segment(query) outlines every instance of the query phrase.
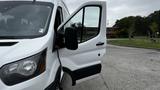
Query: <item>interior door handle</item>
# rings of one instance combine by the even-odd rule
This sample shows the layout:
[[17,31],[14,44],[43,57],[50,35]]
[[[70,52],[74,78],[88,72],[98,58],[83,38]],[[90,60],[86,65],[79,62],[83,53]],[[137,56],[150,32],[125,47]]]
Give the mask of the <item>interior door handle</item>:
[[95,45],[97,46],[101,46],[104,45],[104,42],[99,42]]

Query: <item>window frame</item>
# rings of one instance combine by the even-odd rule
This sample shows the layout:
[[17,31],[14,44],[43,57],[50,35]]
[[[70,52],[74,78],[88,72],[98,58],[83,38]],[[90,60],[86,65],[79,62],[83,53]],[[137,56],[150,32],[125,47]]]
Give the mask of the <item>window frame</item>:
[[60,26],[62,24],[64,20],[63,9],[61,6],[58,6],[56,10],[56,13],[54,23],[54,35],[53,39],[52,52],[54,52],[56,48],[55,46],[56,44],[56,39],[58,38],[56,38],[58,30],[58,29],[59,25],[56,30],[55,27],[55,26],[57,14],[59,11],[61,15],[60,14],[61,19],[61,23]]
[[92,38],[88,39],[84,41],[82,41],[83,39],[84,26],[85,16],[85,12],[86,12],[85,8],[88,7],[93,7],[93,5],[90,5],[83,7],[83,14],[82,27],[82,34],[81,32],[82,35],[80,44],[81,43],[82,43],[94,38],[99,35],[100,31],[101,22],[102,8],[102,7],[98,5],[94,5],[95,7],[99,7],[99,15],[98,28],[97,26],[98,31],[96,35]]
[[61,6],[58,6],[56,12],[54,25],[54,29],[55,31],[59,31],[58,30],[59,25],[57,28],[57,30],[55,30],[55,25],[57,14],[59,11],[60,13],[61,22],[60,25],[64,22],[62,21],[64,21],[63,10]]
[[[98,5],[93,5],[95,4],[91,5],[87,5],[81,8],[74,14],[73,15],[73,16],[68,19],[58,31],[62,31],[60,30],[73,18],[76,14],[77,16],[77,12],[78,13],[82,10],[83,11],[82,14],[82,26],[83,24],[81,32],[82,31],[83,32],[84,24],[85,8],[88,7],[99,7],[100,12],[99,13],[99,20],[98,31],[96,35],[92,38],[91,39],[92,39],[99,35],[101,26],[101,21],[102,17],[101,19],[102,11],[102,6]],[[81,40],[78,44],[80,44],[90,40],[90,39],[86,40],[87,41],[82,42],[82,35],[81,37],[80,36]],[[82,34],[83,36],[83,33],[80,33]]]

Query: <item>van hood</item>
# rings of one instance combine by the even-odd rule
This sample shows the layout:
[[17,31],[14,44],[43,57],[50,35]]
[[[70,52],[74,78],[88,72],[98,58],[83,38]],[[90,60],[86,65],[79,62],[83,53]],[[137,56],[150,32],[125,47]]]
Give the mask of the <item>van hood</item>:
[[32,39],[16,40],[0,40],[0,67],[4,65],[5,64],[10,63],[15,61],[20,60],[22,59],[30,56],[40,52],[47,48],[47,39],[38,38],[36,39]]

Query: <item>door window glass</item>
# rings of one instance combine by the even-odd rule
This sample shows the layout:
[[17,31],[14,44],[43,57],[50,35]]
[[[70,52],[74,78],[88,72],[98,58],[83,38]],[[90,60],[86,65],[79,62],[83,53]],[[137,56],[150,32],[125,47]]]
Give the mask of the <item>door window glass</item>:
[[65,25],[65,28],[75,28],[76,31],[77,29],[77,35],[79,44],[81,42],[82,28],[82,20],[83,14],[83,10],[81,10]]
[[84,24],[83,29],[82,42],[86,41],[95,37],[95,35],[96,37],[99,32],[99,22],[100,12],[100,8],[98,7],[87,7],[85,8],[84,19]]
[[72,28],[76,30],[77,30],[77,34],[78,42],[81,43],[89,40],[97,36],[99,32],[100,27],[99,29],[100,21],[99,23],[100,19],[100,10],[101,10],[99,6],[89,6],[82,8],[79,12],[74,15],[64,26],[64,29],[62,28],[61,28],[59,32],[64,34],[64,30],[65,30],[67,29],[65,28]]

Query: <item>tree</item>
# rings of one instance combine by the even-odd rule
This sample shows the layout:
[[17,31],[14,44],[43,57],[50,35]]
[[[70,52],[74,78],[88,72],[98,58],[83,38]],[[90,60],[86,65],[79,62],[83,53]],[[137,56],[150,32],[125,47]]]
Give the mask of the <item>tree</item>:
[[[135,27],[135,18],[137,17],[129,16],[131,17],[127,17],[120,19],[122,20],[117,20],[117,21],[114,27],[117,27],[119,31],[122,31],[124,32],[122,33],[123,32],[119,33],[125,36],[124,37],[128,36],[130,39],[133,37],[136,30]],[[124,35],[126,34],[127,34],[129,35]],[[119,37],[120,36],[122,35],[119,35]]]
[[128,34],[129,38],[130,39],[134,37],[135,27],[135,23],[132,23],[132,24],[128,30]]
[[[115,25],[113,27],[117,28],[117,30],[120,30],[117,32],[121,32],[122,33],[121,34],[125,35],[124,34],[128,33],[129,38],[130,38],[134,35],[135,36],[149,36],[151,38],[156,36],[157,38],[158,36],[158,35],[155,33],[160,32],[160,9],[159,11],[155,11],[155,12],[150,14],[150,15],[145,17],[137,16],[133,16],[125,17],[121,19],[116,21]],[[159,35],[160,38],[160,33]],[[117,35],[120,36],[122,35]],[[122,31],[124,32],[122,32],[120,31]],[[120,33],[116,33],[118,34]]]
[[158,24],[156,22],[152,22],[154,23],[151,23],[150,28],[152,32],[152,37],[156,37],[157,36],[158,28]]

